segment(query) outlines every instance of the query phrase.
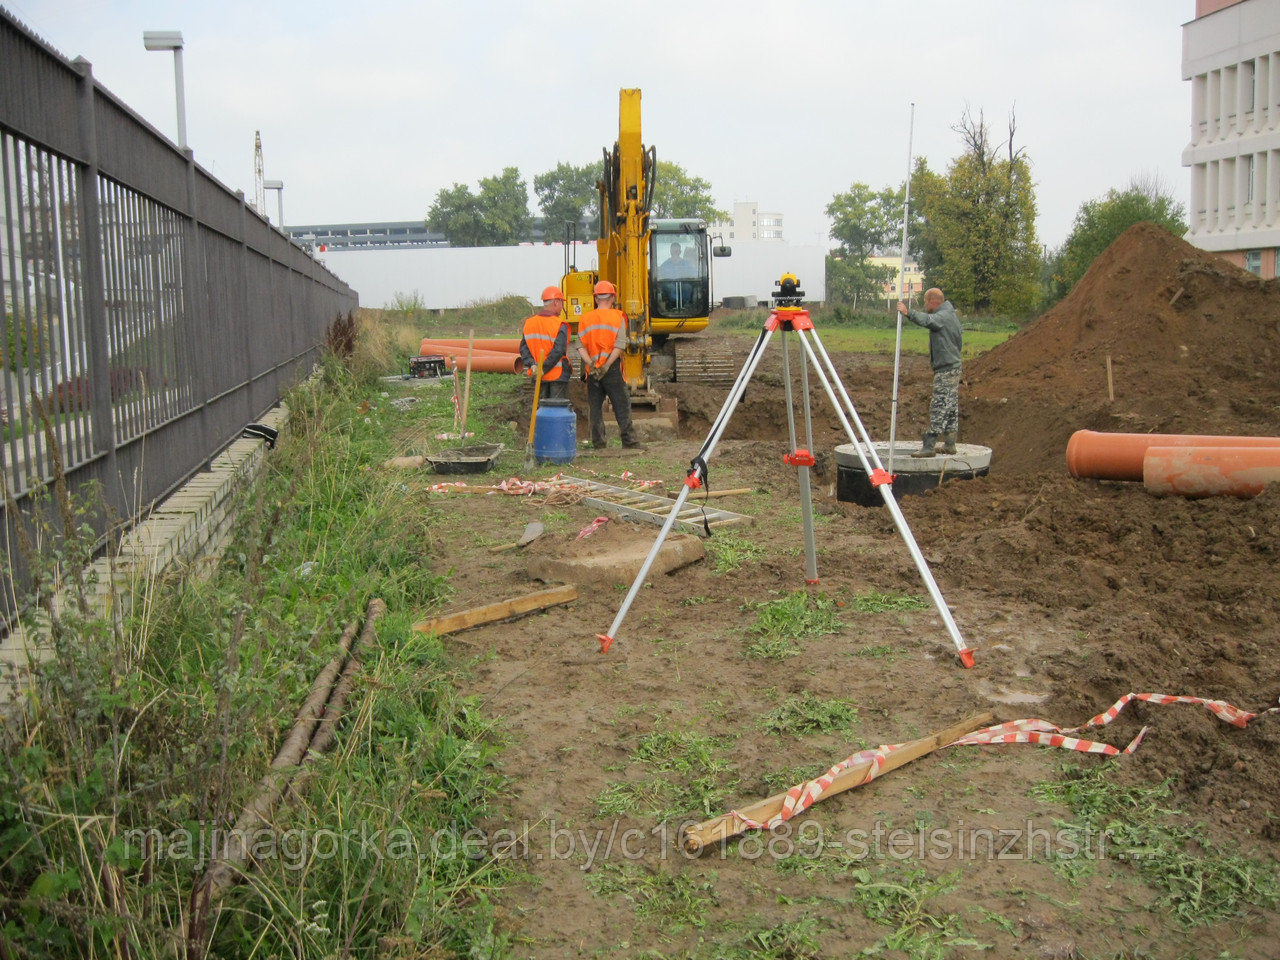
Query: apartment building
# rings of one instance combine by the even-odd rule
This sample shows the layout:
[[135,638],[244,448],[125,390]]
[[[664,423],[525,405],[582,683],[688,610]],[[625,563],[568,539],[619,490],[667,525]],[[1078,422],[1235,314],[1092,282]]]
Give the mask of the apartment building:
[[730,220],[713,223],[709,227],[709,231],[712,236],[723,237],[724,244],[731,244],[735,240],[783,240],[783,217],[781,213],[759,211],[757,202],[751,202],[735,202]]
[[1264,278],[1280,277],[1280,0],[1197,0],[1195,19],[1183,25],[1182,76],[1191,82],[1191,140],[1183,152],[1182,164],[1191,170],[1189,229],[1186,239],[1197,247],[1214,252]]

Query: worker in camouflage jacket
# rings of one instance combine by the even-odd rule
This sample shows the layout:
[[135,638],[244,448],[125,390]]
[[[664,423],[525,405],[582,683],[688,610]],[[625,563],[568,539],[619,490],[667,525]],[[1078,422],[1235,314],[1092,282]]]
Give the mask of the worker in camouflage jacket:
[[934,376],[928,429],[923,438],[921,449],[911,455],[918,458],[934,456],[939,436],[943,441],[945,454],[955,454],[958,435],[958,392],[961,375],[962,328],[954,307],[939,288],[931,288],[924,293],[924,311],[911,310],[900,300],[897,306],[898,312],[912,322],[930,330],[930,361]]

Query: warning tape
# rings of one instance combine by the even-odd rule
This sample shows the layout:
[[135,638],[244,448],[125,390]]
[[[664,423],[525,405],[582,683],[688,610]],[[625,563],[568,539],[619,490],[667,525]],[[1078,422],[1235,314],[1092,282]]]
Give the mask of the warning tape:
[[605,516],[598,516],[590,524],[582,529],[575,538],[575,542],[591,535],[602,526],[609,521],[609,517]]
[[[979,730],[962,737],[945,746],[973,746],[1016,743],[1028,743],[1110,756],[1129,755],[1135,751],[1149,728],[1144,726],[1135,738],[1123,749],[1101,742],[1070,736],[1075,733],[1111,723],[1131,701],[1138,700],[1161,705],[1190,704],[1203,706],[1224,722],[1241,728],[1261,714],[1280,712],[1279,706],[1256,713],[1245,711],[1225,701],[1154,693],[1128,693],[1106,710],[1079,727],[1064,729],[1038,718],[1011,721]],[[756,821],[735,810],[730,812],[748,828],[773,829],[807,809],[820,799],[840,773],[856,765],[869,764],[867,774],[856,786],[863,785],[881,775],[885,758],[907,744],[901,743],[880,746],[853,754],[816,779],[790,787],[778,814],[766,821]]]

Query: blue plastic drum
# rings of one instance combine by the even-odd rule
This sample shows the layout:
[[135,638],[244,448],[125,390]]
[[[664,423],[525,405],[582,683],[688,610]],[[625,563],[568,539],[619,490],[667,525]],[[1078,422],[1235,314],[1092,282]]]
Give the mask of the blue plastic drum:
[[569,463],[575,459],[577,447],[576,430],[576,416],[568,399],[545,399],[540,401],[536,416],[533,449],[538,462]]

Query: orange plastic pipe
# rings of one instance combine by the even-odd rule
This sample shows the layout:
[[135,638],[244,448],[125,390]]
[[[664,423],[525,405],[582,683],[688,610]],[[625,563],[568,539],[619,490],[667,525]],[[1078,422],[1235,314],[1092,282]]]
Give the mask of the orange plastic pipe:
[[1148,491],[1157,496],[1180,495],[1188,497],[1203,497],[1227,495],[1245,498],[1256,496],[1271,482],[1280,482],[1280,447],[1166,447],[1154,446],[1147,449],[1143,462],[1143,482]]
[[[477,338],[474,342],[474,349],[483,351],[515,353],[519,352],[520,338]],[[441,352],[437,347],[466,348],[468,344],[467,339],[458,339],[436,338],[426,337],[421,341],[420,354],[424,355]]]
[[[507,373],[520,373],[520,358],[518,354],[473,351],[471,361],[472,372]],[[462,370],[466,365],[466,349],[455,352],[445,353],[447,366],[452,370]],[[440,355],[444,351],[434,351],[433,355]]]
[[1070,437],[1066,452],[1066,463],[1071,476],[1078,478],[1143,481],[1143,461],[1147,450],[1152,446],[1169,447],[1280,447],[1280,437],[1180,435],[1105,433],[1079,429]]

